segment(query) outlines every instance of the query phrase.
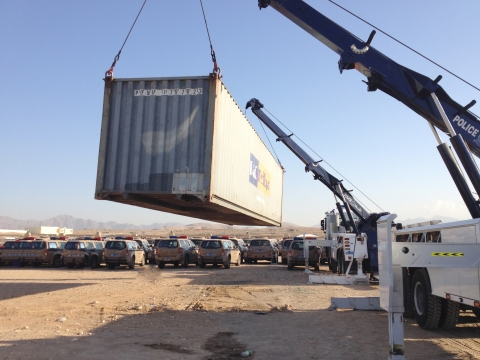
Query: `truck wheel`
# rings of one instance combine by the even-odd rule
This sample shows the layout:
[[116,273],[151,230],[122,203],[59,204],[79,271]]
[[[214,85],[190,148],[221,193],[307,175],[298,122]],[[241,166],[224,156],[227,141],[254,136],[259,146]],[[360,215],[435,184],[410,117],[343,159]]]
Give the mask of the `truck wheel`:
[[230,255],[227,259],[227,262],[223,264],[225,269],[229,269],[230,267],[230,261],[231,263]]
[[345,273],[344,264],[344,257],[343,250],[338,250],[337,253],[338,272],[338,274],[343,274]]
[[330,266],[332,273],[337,273],[338,271],[338,261],[332,259],[331,262]]
[[128,268],[130,269],[134,269],[135,267],[135,257],[132,257],[131,263],[129,265],[128,263]]
[[441,299],[441,315],[440,320],[438,326],[443,329],[451,329],[455,328],[458,321],[460,308],[460,304],[446,299]]
[[98,258],[94,257],[93,256],[90,262],[90,265],[91,269],[96,269],[98,266]]
[[415,309],[413,300],[412,287],[412,280],[406,268],[402,268],[403,282],[404,307],[404,317],[407,318],[414,318],[415,316]]
[[431,294],[429,284],[428,273],[423,268],[415,272],[412,279],[412,288],[415,310],[416,314],[414,315],[419,326],[424,329],[432,329],[437,328],[440,320],[442,307],[441,306],[441,299]]
[[53,260],[53,267],[55,268],[59,268],[61,265],[61,257],[59,256],[55,256]]

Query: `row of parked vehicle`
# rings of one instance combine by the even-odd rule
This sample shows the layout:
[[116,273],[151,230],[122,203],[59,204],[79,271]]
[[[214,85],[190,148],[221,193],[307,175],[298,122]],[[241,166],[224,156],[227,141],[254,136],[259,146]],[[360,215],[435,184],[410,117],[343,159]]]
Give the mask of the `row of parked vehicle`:
[[[104,263],[110,270],[118,266],[125,265],[132,269],[137,265],[142,266],[147,263],[157,264],[159,268],[164,268],[166,264],[171,264],[175,267],[187,267],[191,264],[199,265],[202,269],[209,264],[215,266],[222,265],[227,269],[233,264],[239,267],[242,262],[255,263],[260,260],[278,262],[279,255],[283,263],[288,265],[289,270],[298,265],[305,265],[303,245],[303,238],[299,237],[284,240],[279,243],[276,239],[266,238],[241,239],[227,236],[213,236],[209,238],[203,238],[183,236],[172,236],[165,238],[148,240],[131,237],[118,237],[114,239],[93,238],[73,239],[49,239],[29,237],[20,240],[8,241],[0,248],[0,265],[9,264],[23,266],[30,264],[35,267],[45,264],[55,267],[65,266],[69,268],[90,266],[93,270]],[[310,246],[309,251],[309,264],[317,270],[322,262],[322,248]]]

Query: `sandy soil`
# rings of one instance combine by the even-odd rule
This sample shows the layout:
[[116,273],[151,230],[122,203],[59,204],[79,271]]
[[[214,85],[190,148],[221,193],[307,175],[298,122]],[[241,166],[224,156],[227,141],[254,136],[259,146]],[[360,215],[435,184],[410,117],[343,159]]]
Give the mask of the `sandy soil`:
[[[204,359],[236,359],[243,350],[253,349],[252,359],[386,359],[388,355],[388,320],[385,312],[367,312],[346,310],[328,311],[331,296],[378,296],[378,286],[357,286],[307,285],[307,277],[301,268],[289,271],[281,264],[275,270],[267,262],[236,267],[226,270],[221,267],[201,269],[192,265],[187,269],[168,267],[162,270],[153,265],[147,265],[142,268],[108,270],[104,266],[96,270],[84,269],[22,268],[0,267],[0,359]],[[464,324],[451,331],[423,331],[410,319],[405,323],[406,355],[407,359],[480,359],[480,330],[477,324]]]

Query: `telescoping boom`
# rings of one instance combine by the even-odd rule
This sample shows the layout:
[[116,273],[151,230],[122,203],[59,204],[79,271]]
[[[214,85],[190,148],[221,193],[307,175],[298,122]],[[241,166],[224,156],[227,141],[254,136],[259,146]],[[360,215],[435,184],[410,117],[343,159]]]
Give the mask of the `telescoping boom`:
[[[350,193],[344,186],[341,180],[329,173],[319,164],[322,161],[316,161],[290,137],[294,134],[288,135],[262,110],[263,104],[258,100],[254,98],[247,103],[246,108],[251,108],[254,114],[278,137],[277,140],[283,142],[305,165],[305,171],[313,173],[314,179],[323,183],[335,196],[339,200],[336,204],[339,214],[348,231],[350,231],[358,235],[364,232],[367,236],[368,259],[366,267],[367,272],[377,273],[378,266],[376,222],[379,217],[389,213],[371,213],[364,208]],[[358,223],[355,222],[352,212],[358,216]],[[342,204],[346,212],[348,219],[344,215]]]

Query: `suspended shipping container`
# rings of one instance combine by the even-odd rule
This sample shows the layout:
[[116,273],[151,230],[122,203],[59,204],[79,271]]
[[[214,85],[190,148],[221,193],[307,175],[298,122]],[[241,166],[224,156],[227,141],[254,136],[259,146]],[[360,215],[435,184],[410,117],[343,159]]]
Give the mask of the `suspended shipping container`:
[[234,225],[281,225],[283,185],[283,171],[222,82],[217,77],[213,76],[139,79],[115,79],[105,83],[104,101],[95,199],[108,200],[191,217]]

